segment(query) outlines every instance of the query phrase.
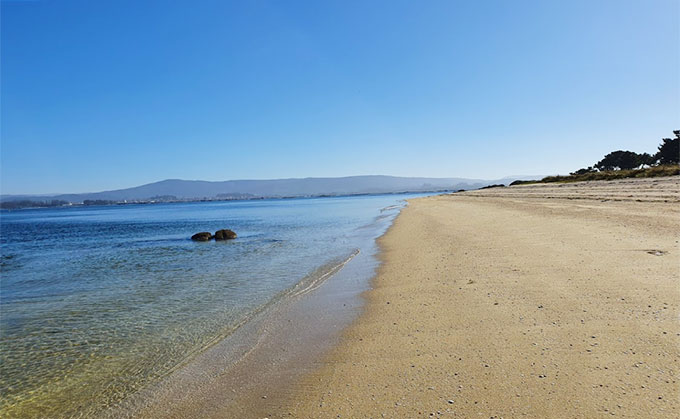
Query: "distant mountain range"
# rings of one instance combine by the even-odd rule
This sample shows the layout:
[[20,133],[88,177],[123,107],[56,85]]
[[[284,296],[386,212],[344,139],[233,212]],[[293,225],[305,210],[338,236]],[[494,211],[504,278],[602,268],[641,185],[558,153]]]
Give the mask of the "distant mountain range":
[[402,177],[374,175],[331,178],[315,178],[260,180],[207,181],[170,179],[130,188],[92,193],[45,195],[1,195],[0,201],[5,202],[28,200],[33,201],[46,201],[57,200],[80,205],[86,201],[133,202],[238,199],[298,197],[411,192],[426,192],[449,191],[463,189],[474,189],[493,184],[507,184],[516,179],[536,179],[536,176],[510,177],[494,180],[455,178],[436,178]]

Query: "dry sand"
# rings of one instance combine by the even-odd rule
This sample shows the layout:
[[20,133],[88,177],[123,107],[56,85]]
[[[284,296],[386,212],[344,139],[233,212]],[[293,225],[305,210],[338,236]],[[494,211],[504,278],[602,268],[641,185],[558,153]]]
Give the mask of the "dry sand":
[[370,292],[364,315],[345,332],[341,344],[334,349],[317,371],[307,376],[273,415],[309,418],[345,417],[585,417],[620,416],[638,418],[678,417],[680,413],[680,389],[678,381],[680,337],[678,310],[680,303],[680,177],[502,188],[412,200],[381,241],[383,264]]

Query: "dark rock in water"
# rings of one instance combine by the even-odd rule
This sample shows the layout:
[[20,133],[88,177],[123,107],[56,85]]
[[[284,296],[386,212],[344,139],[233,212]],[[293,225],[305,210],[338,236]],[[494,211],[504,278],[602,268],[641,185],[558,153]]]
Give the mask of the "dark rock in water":
[[209,232],[201,232],[194,234],[191,238],[192,240],[197,241],[208,241],[212,239],[213,237],[211,233]]
[[231,230],[227,229],[223,229],[215,232],[214,238],[218,241],[223,240],[235,239],[237,236],[235,232]]

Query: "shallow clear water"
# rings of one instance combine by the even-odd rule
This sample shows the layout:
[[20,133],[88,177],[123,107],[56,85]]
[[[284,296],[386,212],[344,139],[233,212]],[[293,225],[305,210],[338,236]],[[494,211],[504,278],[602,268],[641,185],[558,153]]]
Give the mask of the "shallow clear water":
[[[0,393],[0,417],[64,416],[88,416],[123,400],[126,396],[159,379],[198,352],[222,338],[275,298],[281,298],[302,280],[310,281],[325,271],[319,267],[337,265],[382,232],[409,194],[353,197],[91,207],[26,210],[0,213]],[[229,227],[238,233],[238,239],[224,242],[193,242],[188,238],[197,231],[213,231]]]

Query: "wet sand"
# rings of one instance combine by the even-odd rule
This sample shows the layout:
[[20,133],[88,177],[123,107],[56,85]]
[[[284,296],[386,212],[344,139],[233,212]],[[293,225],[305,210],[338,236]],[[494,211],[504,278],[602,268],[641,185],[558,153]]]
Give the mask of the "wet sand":
[[367,304],[361,317],[343,333],[341,340],[316,370],[290,389],[288,397],[270,415],[309,418],[348,417],[599,417],[612,415],[639,418],[677,417],[680,413],[680,388],[677,378],[680,361],[680,324],[677,317],[680,304],[680,177],[499,188],[412,200],[380,242],[383,263],[370,291],[366,293]]

